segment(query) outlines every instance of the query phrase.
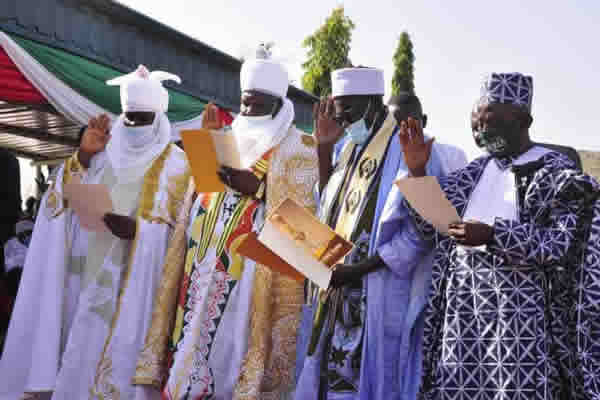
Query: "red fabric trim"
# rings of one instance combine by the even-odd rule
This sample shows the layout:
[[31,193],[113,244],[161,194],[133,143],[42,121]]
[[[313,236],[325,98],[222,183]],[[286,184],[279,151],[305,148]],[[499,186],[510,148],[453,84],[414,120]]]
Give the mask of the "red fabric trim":
[[48,103],[44,96],[34,87],[20,71],[5,52],[0,46],[0,100],[11,102],[35,104],[44,104]]

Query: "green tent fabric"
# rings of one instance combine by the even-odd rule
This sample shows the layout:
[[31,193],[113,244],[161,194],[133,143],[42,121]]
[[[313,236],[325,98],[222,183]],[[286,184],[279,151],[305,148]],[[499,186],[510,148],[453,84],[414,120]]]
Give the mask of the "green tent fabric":
[[[124,74],[124,72],[98,63],[77,55],[11,34],[11,38],[15,41],[50,72],[67,85],[91,101],[115,114],[121,114],[119,87],[105,85],[105,81]],[[170,94],[168,117],[173,122],[189,120],[199,115],[203,110],[206,103],[192,96],[168,88]]]

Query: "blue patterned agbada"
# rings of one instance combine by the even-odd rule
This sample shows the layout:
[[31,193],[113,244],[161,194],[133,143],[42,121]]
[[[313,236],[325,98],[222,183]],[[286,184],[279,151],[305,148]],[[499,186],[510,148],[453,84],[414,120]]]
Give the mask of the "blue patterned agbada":
[[415,241],[416,230],[404,229],[401,237],[412,244],[410,256],[418,257],[430,242],[436,246],[431,293],[426,310],[423,348],[424,360],[420,399],[541,399],[599,399],[600,393],[598,367],[600,283],[600,248],[598,241],[600,230],[600,205],[594,206],[600,192],[596,181],[575,168],[571,161],[559,153],[549,152],[535,162],[511,167],[510,161],[485,156],[474,161],[464,169],[440,179],[442,188],[460,215],[464,215],[472,194],[489,162],[497,162],[501,168],[512,168],[516,178],[517,220],[495,218],[493,239],[486,249],[466,252],[457,251],[455,240],[434,231],[428,223],[411,211],[418,230],[425,242]]

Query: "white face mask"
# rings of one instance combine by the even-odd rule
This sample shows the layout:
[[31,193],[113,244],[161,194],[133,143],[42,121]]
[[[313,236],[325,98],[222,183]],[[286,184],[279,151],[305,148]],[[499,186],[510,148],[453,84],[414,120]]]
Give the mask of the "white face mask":
[[118,181],[121,183],[137,181],[143,177],[145,173],[152,164],[153,160],[161,154],[168,146],[171,139],[171,126],[167,117],[163,112],[156,115],[153,125],[134,127],[125,126],[123,122],[125,116],[120,116],[113,126],[111,132],[111,138],[107,145],[106,149],[107,155]]
[[154,139],[155,135],[155,124],[152,125],[133,127],[123,125],[122,130],[123,134],[126,135],[125,141],[130,147],[134,149],[143,147],[148,144]]
[[368,139],[370,135],[370,132],[366,125],[364,118],[361,118],[350,125],[345,129],[346,133],[350,138],[353,143],[357,145],[363,145]]
[[370,100],[362,117],[345,128],[346,133],[350,138],[353,143],[357,145],[364,145],[369,138],[371,133],[369,129],[366,124],[365,118],[368,114],[371,107],[371,103]]

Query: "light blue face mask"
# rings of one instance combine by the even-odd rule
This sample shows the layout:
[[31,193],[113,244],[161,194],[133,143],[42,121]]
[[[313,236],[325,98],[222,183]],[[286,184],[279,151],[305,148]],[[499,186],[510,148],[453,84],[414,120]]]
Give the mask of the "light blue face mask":
[[370,135],[370,132],[366,125],[364,118],[361,118],[350,125],[345,129],[346,133],[350,138],[353,143],[357,145],[363,145],[368,139]]
[[353,143],[357,145],[364,145],[369,138],[371,133],[365,122],[365,117],[368,113],[371,106],[371,102],[370,101],[363,115],[363,117],[349,125],[345,130],[347,135],[348,135]]

